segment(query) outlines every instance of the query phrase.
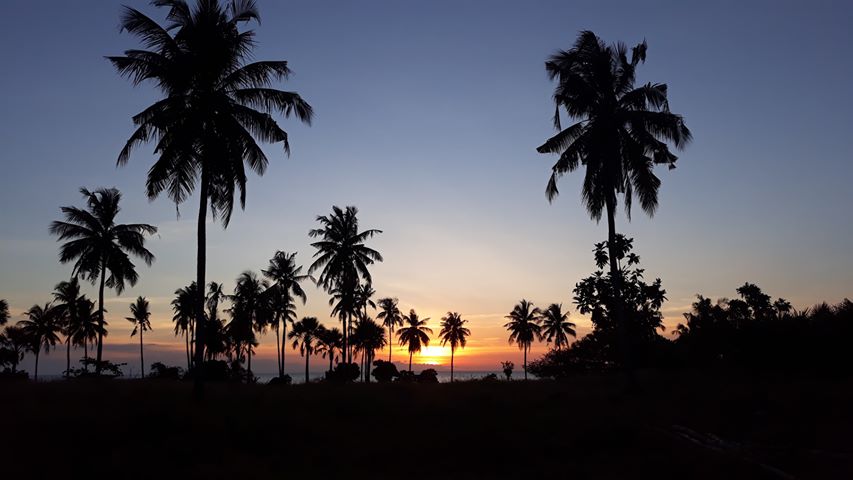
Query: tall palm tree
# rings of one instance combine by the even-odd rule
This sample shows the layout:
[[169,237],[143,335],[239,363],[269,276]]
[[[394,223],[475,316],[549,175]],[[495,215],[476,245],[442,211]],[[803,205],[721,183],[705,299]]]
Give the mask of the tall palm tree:
[[556,349],[561,349],[569,346],[568,336],[576,337],[576,324],[572,322],[568,321],[569,313],[562,313],[562,304],[553,303],[541,313],[540,317],[543,336],[548,343],[553,342]]
[[246,345],[246,351],[248,359],[247,370],[251,375],[251,369],[253,348],[257,343],[255,332],[262,332],[270,317],[270,311],[268,298],[264,293],[270,286],[265,280],[259,279],[255,272],[245,271],[238,277],[233,295],[230,297],[232,302],[232,319],[229,329],[237,342],[237,359],[241,358],[241,345]]
[[356,295],[362,280],[366,283],[373,283],[368,268],[373,262],[382,262],[382,256],[376,251],[366,246],[364,242],[382,231],[371,229],[359,232],[357,207],[347,206],[344,210],[334,205],[332,214],[327,216],[319,216],[315,219],[320,223],[321,227],[309,231],[309,237],[321,239],[311,245],[318,251],[313,255],[315,259],[308,271],[309,275],[318,270],[322,271],[316,282],[329,293],[337,290],[341,296],[339,304],[343,306],[340,317],[343,324],[343,350],[346,356],[347,362],[351,362],[351,352],[348,346],[349,322],[352,318],[357,302]]
[[542,339],[540,321],[541,311],[531,303],[524,299],[522,299],[505,318],[511,320],[503,326],[510,331],[509,342],[511,344],[515,343],[524,353],[524,377],[527,381],[527,355],[534,341]]
[[[403,316],[398,306],[398,299],[394,298],[382,298],[377,302],[381,311],[378,313],[377,318],[381,320],[383,325],[388,329],[388,337],[389,339],[393,338],[394,330],[397,326],[403,326]],[[392,342],[388,341],[389,354],[388,361],[391,362],[392,358]]]
[[8,302],[4,299],[0,299],[0,326],[4,325],[8,322],[9,318],[9,311]]
[[148,300],[141,296],[139,296],[134,303],[130,305],[131,317],[125,318],[135,326],[131,334],[131,338],[139,332],[140,346],[141,379],[145,377],[143,346],[143,332],[151,329],[150,320],[151,313]]
[[[554,126],[559,132],[537,148],[540,153],[560,154],[546,188],[546,195],[550,202],[558,195],[557,181],[563,175],[585,165],[582,198],[591,217],[598,222],[606,210],[608,226],[608,254],[614,289],[614,311],[619,322],[623,324],[622,283],[617,254],[615,216],[619,195],[623,196],[626,214],[630,221],[632,199],[636,195],[643,210],[651,217],[657,208],[660,180],[653,172],[654,165],[662,163],[673,169],[677,158],[669,149],[668,141],[680,150],[689,143],[692,137],[681,116],[671,112],[667,98],[667,84],[649,83],[635,88],[635,71],[638,64],[645,61],[647,46],[644,42],[632,48],[629,62],[627,47],[621,43],[608,47],[593,32],[585,31],[580,33],[573,47],[567,51],[560,51],[550,57],[545,66],[550,79],[557,82],[553,97],[555,104]],[[562,130],[560,108],[576,123]],[[623,325],[623,337],[628,329]]]
[[340,329],[336,328],[323,328],[318,334],[318,343],[315,349],[315,353],[322,353],[324,358],[328,355],[329,363],[329,371],[333,371],[333,364],[335,357],[335,351],[341,352],[343,349],[343,335]]
[[26,332],[18,325],[9,325],[0,336],[0,344],[14,352],[11,358],[12,374],[16,373],[19,362],[23,359],[24,355],[30,344],[30,340]]
[[[307,300],[306,294],[300,283],[312,277],[301,274],[302,266],[297,266],[295,260],[296,253],[288,253],[278,250],[270,261],[267,269],[261,272],[272,284],[269,289],[273,312],[273,327],[276,333],[277,350],[279,377],[283,376],[285,367],[285,345],[280,340],[283,335],[286,339],[288,322],[293,323],[296,319],[295,305],[292,299],[299,298],[305,304]],[[280,327],[282,320],[284,331],[280,334]]]
[[184,336],[187,360],[187,366],[188,370],[192,369],[193,365],[192,345],[191,341],[196,321],[197,311],[195,305],[195,300],[198,294],[197,284],[193,281],[190,285],[181,288],[175,291],[175,298],[170,302],[174,313],[172,320],[175,324],[174,332],[176,336],[180,335]]
[[376,292],[371,283],[367,282],[358,286],[355,293],[354,305],[356,312],[356,316],[360,319],[367,318],[368,314],[368,307],[376,310],[376,303],[371,299]]
[[58,334],[61,332],[61,325],[57,320],[57,312],[49,302],[43,306],[37,305],[33,305],[26,313],[27,319],[21,320],[18,324],[28,339],[29,348],[35,355],[34,379],[38,381],[38,369],[40,352],[44,349],[46,353],[60,341]]
[[84,296],[81,296],[80,304],[78,307],[78,318],[71,317],[68,325],[66,334],[70,336],[73,344],[77,346],[82,346],[84,350],[84,368],[88,371],[88,345],[94,343],[100,335],[106,337],[108,333],[105,326],[101,325],[93,302]]
[[318,339],[318,337],[323,329],[316,317],[303,317],[302,320],[295,323],[292,330],[288,335],[288,339],[293,340],[292,347],[295,349],[299,347],[300,355],[305,357],[305,384],[309,383],[309,369],[310,357],[315,351],[315,343]]
[[407,346],[410,355],[409,362],[409,371],[412,372],[412,358],[414,353],[420,352],[423,346],[428,346],[430,339],[429,335],[434,332],[425,325],[430,318],[420,319],[414,309],[411,309],[408,315],[403,316],[405,326],[396,331],[401,346]]
[[[108,57],[118,72],[137,85],[150,79],[162,92],[163,98],[132,118],[137,127],[118,157],[118,165],[126,164],[133,147],[154,140],[159,158],[148,172],[147,195],[153,199],[165,191],[177,205],[186,200],[198,184],[200,191],[197,230],[197,285],[205,286],[206,240],[206,221],[208,210],[227,227],[233,210],[235,194],[239,191],[240,207],[245,208],[247,168],[262,176],[268,164],[268,158],[256,141],[282,144],[285,155],[289,153],[288,135],[270,114],[294,115],[309,125],[313,115],[312,107],[297,94],[272,88],[274,82],[286,79],[291,72],[285,61],[251,61],[255,44],[253,30],[240,30],[241,25],[261,19],[253,0],[231,0],[221,4],[218,0],[199,1],[193,8],[183,0],[158,0],[155,5],[168,8],[165,27],[137,10],[125,7],[121,20],[121,28],[138,37],[146,50],[127,50],[124,56]],[[200,364],[204,357],[204,328],[196,332],[195,360]],[[201,287],[196,302],[197,318],[203,317],[204,292]]]
[[[50,232],[58,236],[60,241],[69,240],[60,247],[60,263],[75,262],[72,277],[84,276],[93,284],[99,280],[98,317],[103,331],[104,321],[104,290],[106,286],[120,295],[128,282],[133,287],[139,278],[135,266],[129,255],[137,256],[150,266],[154,260],[154,255],[145,248],[145,234],[155,234],[158,228],[147,224],[116,224],[116,217],[120,210],[121,193],[115,188],[90,191],[82,187],[80,191],[87,202],[87,208],[61,207],[66,221],[55,221],[51,223]],[[103,335],[99,333],[97,349],[97,372],[100,373],[103,345]]]
[[384,348],[387,343],[384,328],[369,317],[363,317],[358,322],[353,335],[353,343],[361,354],[364,365],[362,369],[364,382],[369,383],[370,379],[371,366],[374,359],[376,350]]
[[62,326],[62,332],[65,337],[66,349],[66,368],[65,373],[66,377],[70,376],[70,354],[71,348],[74,344],[71,330],[81,323],[80,315],[82,311],[85,307],[86,297],[80,294],[80,287],[78,279],[75,277],[68,281],[63,281],[55,286],[53,296],[56,303],[54,308],[56,312],[57,320]]
[[439,333],[439,337],[443,346],[450,342],[451,348],[451,383],[454,379],[454,364],[455,350],[459,347],[464,349],[467,343],[467,338],[470,334],[470,330],[464,326],[468,321],[461,318],[460,314],[456,312],[448,312],[446,316],[441,318],[441,329]]

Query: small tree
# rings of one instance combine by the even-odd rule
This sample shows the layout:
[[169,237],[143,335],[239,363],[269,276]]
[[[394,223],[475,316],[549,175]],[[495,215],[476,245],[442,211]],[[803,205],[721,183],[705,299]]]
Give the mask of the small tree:
[[511,361],[505,361],[501,362],[501,367],[503,372],[506,377],[507,381],[510,381],[514,368],[514,363]]

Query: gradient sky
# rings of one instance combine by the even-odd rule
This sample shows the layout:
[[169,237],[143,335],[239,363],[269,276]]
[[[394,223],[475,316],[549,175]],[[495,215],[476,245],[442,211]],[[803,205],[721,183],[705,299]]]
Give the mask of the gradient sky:
[[[296,74],[282,88],[299,92],[316,108],[313,127],[283,121],[291,136],[292,157],[270,146],[271,165],[265,177],[250,177],[246,212],[236,212],[228,231],[213,225],[208,234],[208,279],[225,282],[228,290],[243,269],[261,270],[276,250],[296,251],[306,268],[313,253],[306,233],[333,204],[359,206],[362,226],[385,230],[372,244],[387,260],[373,269],[378,296],[398,296],[404,308],[414,307],[436,327],[443,313],[454,309],[470,320],[473,333],[468,349],[457,355],[457,368],[497,370],[499,359],[520,360],[520,351],[507,345],[503,317],[522,296],[542,306],[555,301],[570,305],[573,284],[593,270],[592,244],[606,238],[606,225],[592,222],[580,203],[580,174],[563,178],[560,198],[549,206],[543,191],[554,157],[537,154],[534,148],[551,134],[551,91],[542,62],[557,49],[570,47],[579,30],[592,29],[606,41],[649,42],[648,56],[637,81],[668,82],[672,110],[683,115],[695,138],[672,172],[661,169],[660,210],[652,220],[637,212],[632,223],[618,216],[618,229],[632,237],[650,278],[660,276],[668,293],[666,324],[674,326],[697,294],[734,297],[734,289],[748,280],[802,308],[821,300],[837,302],[853,291],[851,158],[853,7],[843,2],[645,2],[641,9],[636,2],[402,1],[301,1],[259,1],[263,22],[257,30],[258,59],[286,59]],[[196,198],[182,206],[180,219],[166,197],[149,203],[144,196],[144,176],[153,159],[150,149],[139,149],[127,167],[115,168],[115,157],[132,131],[131,117],[158,97],[152,86],[132,87],[102,58],[139,46],[135,39],[118,31],[119,2],[11,1],[0,6],[0,50],[5,67],[0,78],[0,160],[3,164],[0,203],[0,298],[8,298],[15,319],[33,303],[46,302],[54,285],[69,276],[72,267],[57,264],[57,245],[46,229],[63,205],[81,205],[78,187],[117,186],[125,195],[120,221],[155,223],[161,231],[148,245],[158,258],[153,267],[140,269],[142,281],[119,298],[109,293],[107,356],[138,368],[126,316],[129,303],[139,294],[149,297],[155,314],[146,361],[182,362],[183,348],[171,334],[171,292],[194,279]],[[309,302],[298,314],[315,315],[330,326],[326,294],[309,286]],[[259,372],[274,371],[273,336],[263,337]],[[64,355],[57,351],[42,368],[56,373],[64,366]],[[163,15],[143,2],[127,2],[161,19]],[[298,373],[300,358],[292,353],[288,369]],[[583,334],[590,323],[573,312]]]

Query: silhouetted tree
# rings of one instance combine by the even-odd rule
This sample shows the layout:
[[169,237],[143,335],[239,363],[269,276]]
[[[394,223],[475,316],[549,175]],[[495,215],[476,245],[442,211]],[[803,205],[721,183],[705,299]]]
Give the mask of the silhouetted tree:
[[0,326],[4,325],[8,322],[9,318],[9,311],[8,302],[4,299],[0,299]]
[[354,303],[357,319],[368,318],[368,307],[376,309],[376,303],[371,299],[376,292],[375,291],[370,283],[365,283],[360,285],[359,285],[355,293],[355,299]]
[[527,380],[527,354],[535,340],[542,340],[540,321],[540,310],[531,303],[524,299],[522,299],[505,318],[511,320],[503,326],[510,331],[509,344],[517,344],[519,348],[523,350],[524,360],[523,366],[524,370],[525,380]]
[[140,356],[141,378],[145,378],[143,343],[143,332],[151,329],[150,320],[151,313],[149,307],[149,301],[140,295],[134,303],[130,305],[131,317],[125,318],[134,325],[131,335],[132,337],[139,333],[140,345]]
[[576,337],[575,323],[568,321],[569,313],[562,313],[562,304],[553,303],[545,310],[541,312],[542,334],[546,341],[549,343],[553,342],[556,349],[561,349],[569,345],[568,336]]
[[400,346],[407,346],[410,357],[408,371],[412,372],[412,358],[414,353],[419,353],[423,346],[428,346],[430,339],[429,335],[433,333],[432,329],[425,326],[429,318],[420,319],[414,309],[411,309],[408,315],[403,316],[405,326],[401,328],[397,331]]
[[387,342],[385,334],[384,328],[369,317],[362,317],[354,330],[353,339],[353,344],[357,351],[361,353],[363,364],[362,372],[364,381],[369,383],[370,379],[370,373],[376,350],[384,348]]
[[[553,97],[555,104],[554,125],[558,133],[536,149],[541,153],[559,154],[560,158],[554,165],[545,191],[550,202],[558,195],[557,179],[582,165],[586,167],[582,190],[582,198],[592,218],[599,222],[605,210],[607,217],[610,272],[613,283],[614,316],[621,319],[621,281],[617,264],[615,216],[619,194],[623,196],[626,214],[630,221],[632,199],[636,194],[644,211],[651,216],[657,208],[660,180],[653,172],[654,164],[663,164],[674,169],[677,157],[669,151],[668,141],[681,150],[692,138],[681,116],[670,112],[666,84],[646,84],[635,89],[635,71],[638,63],[645,62],[647,47],[645,41],[631,49],[630,62],[627,47],[621,43],[608,47],[592,31],[582,31],[571,50],[558,52],[550,57],[545,66],[550,79],[557,82]],[[560,108],[576,122],[564,130],[561,125]],[[623,340],[627,340],[627,332],[623,332]]]
[[509,380],[510,382],[514,367],[514,363],[511,361],[502,361],[501,363],[501,367],[504,374],[508,382]]
[[37,305],[33,305],[26,313],[27,319],[21,321],[17,324],[22,330],[28,340],[28,348],[35,354],[34,380],[38,381],[38,369],[40,353],[43,348],[47,354],[51,346],[55,346],[60,340],[58,336],[62,328],[61,324],[57,320],[57,312],[49,302],[43,306]]
[[84,296],[80,294],[79,280],[75,277],[68,281],[61,282],[55,286],[53,295],[55,303],[55,309],[58,323],[62,326],[62,332],[65,337],[66,349],[66,368],[65,373],[66,377],[70,375],[70,355],[71,347],[76,344],[73,337],[72,330],[81,323],[81,315],[86,306],[85,302],[89,301]]
[[[196,318],[203,318],[206,252],[206,221],[209,205],[214,218],[219,217],[226,228],[230,220],[237,190],[241,207],[245,206],[246,166],[261,176],[265,171],[269,160],[255,140],[283,144],[285,153],[289,153],[288,135],[270,114],[276,112],[288,117],[292,114],[309,124],[313,114],[311,106],[297,94],[271,88],[273,82],[285,79],[291,74],[286,61],[259,61],[250,63],[255,45],[254,32],[250,30],[239,31],[241,24],[261,20],[254,1],[199,1],[193,9],[184,0],[171,0],[154,3],[168,9],[168,25],[164,27],[137,10],[125,6],[121,19],[121,28],[138,37],[146,50],[127,50],[124,56],[108,57],[118,72],[137,85],[149,79],[158,86],[164,97],[133,117],[136,129],[119,155],[117,163],[121,166],[127,162],[132,149],[141,143],[155,141],[158,159],[148,172],[147,193],[152,200],[165,191],[176,204],[184,202],[199,184],[197,279]],[[200,364],[204,357],[204,328],[198,328],[196,334],[195,361]],[[196,375],[196,388],[200,387],[201,377]]]
[[300,283],[312,277],[301,274],[302,267],[296,265],[295,259],[296,253],[289,254],[278,250],[271,260],[267,269],[262,271],[263,275],[272,283],[268,291],[269,292],[273,316],[273,327],[276,332],[277,352],[279,377],[283,376],[285,367],[285,353],[284,344],[280,340],[280,327],[282,320],[284,329],[282,334],[286,339],[288,322],[293,323],[296,319],[295,305],[293,299],[298,298],[305,304],[307,297]]
[[[156,227],[146,224],[116,224],[116,217],[120,210],[121,193],[116,189],[99,189],[93,192],[81,187],[80,191],[87,202],[87,208],[61,207],[66,221],[53,221],[50,227],[51,233],[57,235],[59,241],[68,240],[60,247],[60,259],[62,263],[75,262],[72,277],[84,276],[93,284],[99,280],[98,317],[102,331],[104,331],[104,291],[105,287],[115,290],[120,296],[126,284],[135,285],[138,279],[138,274],[129,254],[140,258],[149,266],[154,262],[154,255],[144,247],[146,234],[153,234],[157,232]],[[100,373],[103,345],[103,335],[99,333],[97,349],[97,373]]]
[[337,328],[326,329],[324,326],[318,334],[318,343],[315,349],[316,353],[321,353],[325,359],[328,355],[329,363],[329,372],[333,371],[333,362],[335,358],[335,351],[342,352],[343,350],[343,333]]
[[439,337],[443,346],[450,342],[451,348],[451,383],[454,379],[454,370],[455,350],[459,347],[464,349],[467,343],[467,338],[470,334],[470,330],[463,325],[467,323],[457,312],[448,312],[446,316],[441,318],[441,329],[439,333]]
[[317,251],[314,255],[315,260],[308,270],[309,274],[321,270],[316,283],[330,293],[337,292],[340,298],[336,308],[343,324],[343,351],[348,363],[351,362],[351,354],[347,341],[349,333],[349,323],[356,310],[356,296],[362,279],[367,283],[373,283],[368,268],[375,262],[382,262],[382,256],[376,251],[368,247],[364,243],[382,230],[372,229],[359,232],[357,207],[349,206],[343,209],[334,205],[332,214],[327,216],[319,216],[315,219],[321,224],[320,228],[309,230],[309,237],[321,239],[311,244]]
[[392,342],[389,340],[393,338],[394,330],[395,328],[403,325],[403,316],[398,306],[398,299],[394,298],[383,298],[378,301],[380,311],[377,316],[378,319],[382,320],[382,324],[388,329],[388,343],[389,353],[388,362],[392,362]]
[[241,358],[241,346],[245,345],[248,358],[247,370],[250,375],[252,374],[251,366],[253,349],[257,344],[255,332],[260,332],[268,322],[271,316],[268,298],[264,293],[269,287],[267,282],[258,278],[253,271],[245,271],[238,277],[233,295],[230,297],[232,302],[232,320],[229,326],[229,331],[236,343],[237,360]]
[[292,330],[288,335],[289,339],[293,340],[292,347],[295,349],[299,347],[300,355],[305,357],[305,384],[309,383],[309,369],[310,357],[315,351],[315,344],[322,329],[316,317],[303,317],[300,321],[295,323]]
[[25,352],[29,349],[30,339],[26,331],[19,325],[9,325],[0,336],[0,346],[9,350],[11,354],[8,359],[11,366],[11,372],[15,375],[19,362],[23,359]]
[[197,311],[195,304],[195,299],[198,294],[198,288],[196,283],[193,281],[190,285],[180,288],[174,292],[176,297],[170,302],[174,313],[172,320],[175,325],[174,332],[176,336],[180,335],[185,338],[185,344],[187,360],[187,371],[192,370],[193,364],[192,346],[191,341],[196,322]]
[[94,345],[99,336],[105,337],[109,334],[106,329],[107,322],[101,323],[95,310],[95,303],[82,295],[78,308],[78,316],[73,317],[69,317],[68,322],[65,327],[65,334],[70,335],[73,345],[82,346],[84,350],[83,360],[84,372],[88,367],[89,363],[88,347],[90,344]]

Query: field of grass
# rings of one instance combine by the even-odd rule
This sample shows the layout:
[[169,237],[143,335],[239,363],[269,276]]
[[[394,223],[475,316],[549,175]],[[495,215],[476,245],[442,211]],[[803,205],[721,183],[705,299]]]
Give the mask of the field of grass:
[[111,477],[116,478],[334,478],[604,478],[853,478],[853,379],[816,379],[803,376],[678,373],[638,375],[638,387],[627,393],[623,376],[585,376],[562,382],[472,382],[432,385],[297,385],[285,388],[256,385],[207,385],[203,401],[192,400],[190,384],[158,381],[54,382],[41,384],[13,383],[1,385],[0,406],[4,442],[1,450],[3,478]]

